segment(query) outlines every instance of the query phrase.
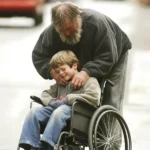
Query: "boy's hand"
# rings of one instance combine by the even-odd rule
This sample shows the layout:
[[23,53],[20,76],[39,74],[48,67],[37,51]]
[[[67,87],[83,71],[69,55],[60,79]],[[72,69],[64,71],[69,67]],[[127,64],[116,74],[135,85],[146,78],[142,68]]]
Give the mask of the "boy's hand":
[[51,101],[49,105],[50,106],[56,109],[57,108],[62,105],[67,104],[67,97],[64,98],[60,100],[52,101]]
[[88,80],[89,76],[86,71],[81,71],[77,73],[72,80],[72,86],[74,89],[78,89],[84,85],[87,80]]
[[65,85],[67,83],[57,72],[53,69],[51,69],[50,72],[51,77],[54,79],[55,79],[58,84]]

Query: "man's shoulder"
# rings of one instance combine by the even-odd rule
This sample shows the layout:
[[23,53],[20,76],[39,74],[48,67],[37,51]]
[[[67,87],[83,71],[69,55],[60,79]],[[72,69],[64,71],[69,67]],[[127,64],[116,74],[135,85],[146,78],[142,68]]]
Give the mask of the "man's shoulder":
[[47,34],[51,35],[55,30],[54,26],[51,24],[44,29],[44,33]]
[[84,24],[91,26],[89,27],[94,27],[99,28],[99,26],[101,26],[105,27],[105,25],[107,21],[108,17],[110,19],[109,17],[98,11],[90,9],[83,9],[81,16],[82,16],[83,20],[83,24],[86,23]]
[[104,18],[105,17],[106,17],[104,14],[98,11],[91,9],[82,9],[82,15],[83,17],[86,21],[95,20],[95,21],[100,19],[100,20]]
[[84,8],[83,10],[82,8],[82,13],[88,16],[89,15],[90,16],[91,15],[95,15],[93,16],[97,15],[100,16],[98,15],[103,15],[101,16],[105,15],[99,11],[98,11],[91,9]]
[[56,31],[53,25],[52,24],[47,27],[45,29],[42,33],[43,35],[43,40],[44,44],[49,46],[50,45],[55,46],[59,43],[57,42],[60,42],[60,38],[58,33]]

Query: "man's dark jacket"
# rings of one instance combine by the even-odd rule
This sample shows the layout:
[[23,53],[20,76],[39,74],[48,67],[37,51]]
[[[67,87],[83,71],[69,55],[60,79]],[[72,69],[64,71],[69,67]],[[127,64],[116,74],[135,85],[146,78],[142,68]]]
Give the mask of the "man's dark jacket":
[[95,77],[98,79],[106,75],[108,75],[111,70],[111,69],[115,63],[117,63],[118,59],[131,48],[131,43],[129,39],[125,33],[121,30],[119,26],[115,23],[108,17],[98,12],[92,10],[86,9],[82,9],[81,18],[82,16],[82,30],[83,30],[80,42],[78,44],[74,45],[69,45],[65,43],[62,42],[60,38],[53,25],[51,25],[44,30],[41,34],[34,48],[32,55],[33,63],[36,69],[41,76],[46,79],[51,79],[49,71],[50,69],[48,65],[48,63],[53,55],[59,51],[64,50],[72,50],[77,56],[79,60],[80,64],[80,69],[87,71],[88,73],[91,77]]

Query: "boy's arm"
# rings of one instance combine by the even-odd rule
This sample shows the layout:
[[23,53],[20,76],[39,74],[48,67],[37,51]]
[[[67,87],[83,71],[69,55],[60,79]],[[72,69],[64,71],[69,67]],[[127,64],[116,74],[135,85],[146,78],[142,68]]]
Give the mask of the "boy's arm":
[[95,80],[91,80],[93,81],[89,83],[87,80],[87,82],[83,88],[84,88],[84,92],[79,94],[68,94],[67,97],[67,103],[70,105],[74,104],[73,103],[76,99],[80,99],[80,100],[88,103],[94,106],[98,106],[100,103],[100,95],[101,93],[100,86],[97,80],[93,78]]
[[51,101],[56,99],[56,97],[57,85],[55,84],[51,86],[50,87],[48,90],[44,90],[41,94],[41,100],[46,107]]

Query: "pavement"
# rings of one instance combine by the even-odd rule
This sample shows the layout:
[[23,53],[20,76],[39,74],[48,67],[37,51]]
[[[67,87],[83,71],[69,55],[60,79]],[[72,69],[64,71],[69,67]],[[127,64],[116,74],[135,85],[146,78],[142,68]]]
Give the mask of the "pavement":
[[146,18],[150,15],[150,6],[141,5],[135,1],[133,1],[134,7],[134,16],[132,19],[132,31],[130,35],[133,46],[132,51],[130,55],[129,62],[129,75],[127,79],[128,79],[128,98],[126,104],[125,102],[124,111],[124,116],[127,122],[130,129],[131,134],[133,143],[133,150],[149,150],[150,148],[150,94],[150,68],[149,70],[150,62],[150,44],[149,40],[150,38],[150,34],[146,32],[150,30],[150,19]]
[[[81,7],[93,8],[104,13],[112,18],[127,33],[132,41],[133,47],[130,53],[128,68],[126,95],[125,99],[124,108],[124,117],[129,127],[131,133],[133,144],[133,150],[150,150],[150,77],[150,41],[149,43],[150,35],[150,18],[149,20],[150,12],[150,6],[141,5],[137,1],[133,0],[127,1],[103,1],[93,0],[79,1],[76,2],[79,3]],[[49,23],[49,10],[50,4],[47,4],[45,11],[45,17],[48,18],[44,20],[44,25],[36,28],[28,29],[23,28],[21,29],[8,29],[6,30],[0,29],[0,32],[3,37],[0,37],[1,41],[0,49],[6,49],[3,51],[1,51],[0,60],[0,95],[1,99],[4,100],[1,104],[0,111],[1,115],[3,115],[0,119],[1,124],[0,125],[0,130],[1,134],[0,139],[0,150],[13,150],[16,148],[19,137],[24,119],[29,109],[29,104],[30,100],[29,97],[31,93],[38,96],[41,91],[47,87],[53,82],[51,81],[47,81],[42,79],[37,73],[32,65],[31,56],[31,51],[37,38],[40,33]],[[19,36],[21,41],[13,40],[16,38],[17,40]],[[15,57],[18,56],[25,56],[23,57]]]
[[150,148],[150,99],[150,83],[149,81],[150,71],[148,66],[150,66],[150,49],[148,50],[137,50],[135,49],[132,55],[132,64],[130,67],[131,75],[129,78],[128,95],[127,101],[125,100],[126,101],[124,107],[124,117],[129,127],[131,133],[133,145],[133,150],[149,150]]

